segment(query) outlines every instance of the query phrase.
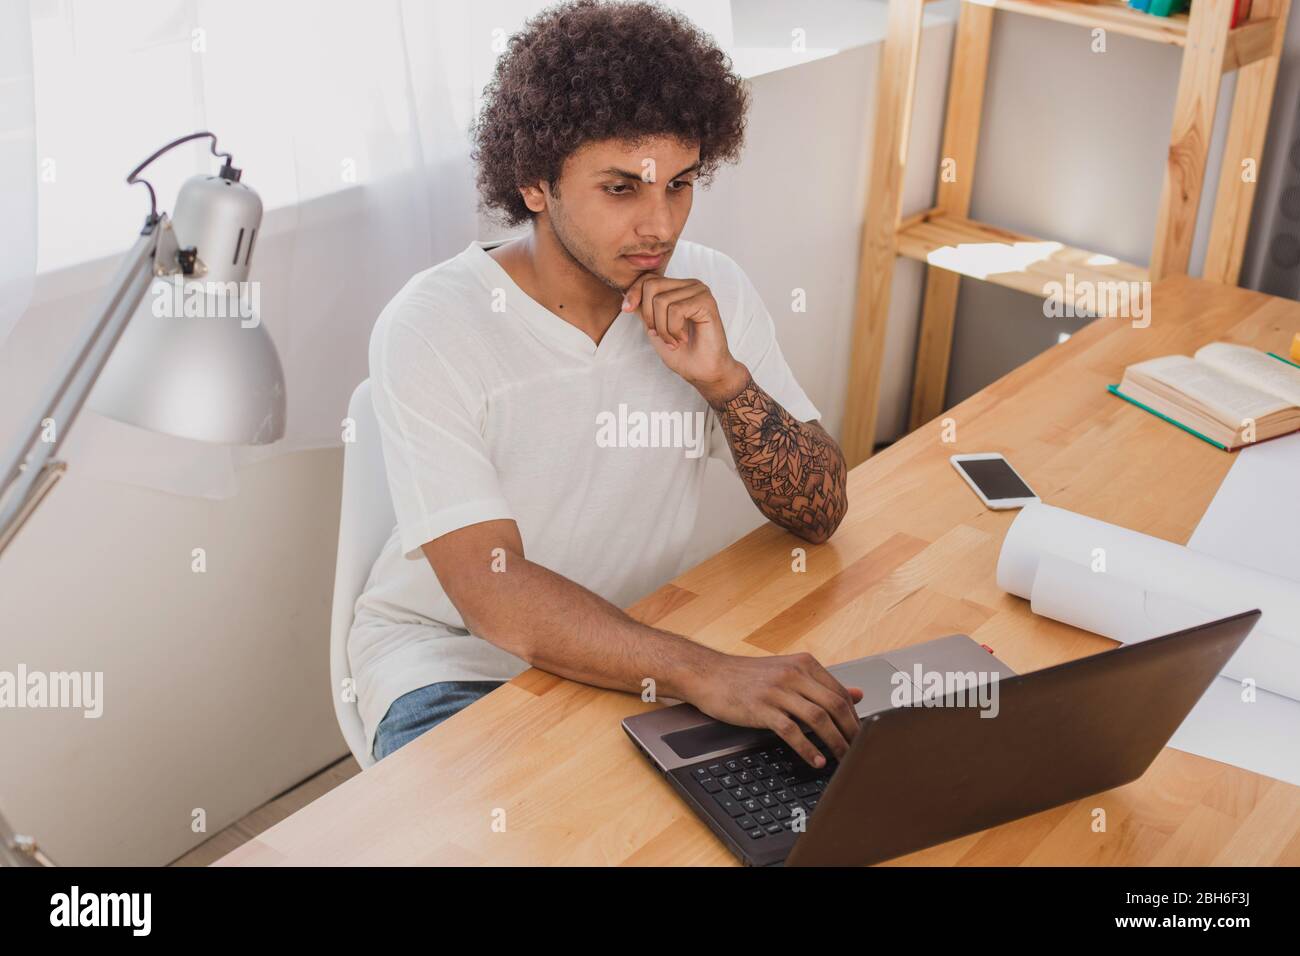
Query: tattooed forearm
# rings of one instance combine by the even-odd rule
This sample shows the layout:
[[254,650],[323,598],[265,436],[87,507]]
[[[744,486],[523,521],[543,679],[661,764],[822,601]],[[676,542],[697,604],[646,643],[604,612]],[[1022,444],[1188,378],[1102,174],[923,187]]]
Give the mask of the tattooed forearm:
[[749,377],[741,392],[728,399],[711,403],[721,422],[739,474],[760,511],[773,522],[810,542],[821,543],[830,537],[847,511],[846,466],[841,450],[818,423],[797,421]]

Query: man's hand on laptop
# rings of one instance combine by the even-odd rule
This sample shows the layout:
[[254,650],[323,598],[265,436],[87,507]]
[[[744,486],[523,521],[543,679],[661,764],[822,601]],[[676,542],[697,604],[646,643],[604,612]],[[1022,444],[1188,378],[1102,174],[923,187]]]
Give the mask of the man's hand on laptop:
[[860,725],[854,706],[863,696],[862,689],[843,687],[811,654],[801,653],[791,655],[751,657],[720,654],[689,693],[689,702],[711,717],[735,725],[773,729],[806,763],[818,768],[825,766],[825,758],[809,739],[804,728],[818,735],[838,761],[844,756]]

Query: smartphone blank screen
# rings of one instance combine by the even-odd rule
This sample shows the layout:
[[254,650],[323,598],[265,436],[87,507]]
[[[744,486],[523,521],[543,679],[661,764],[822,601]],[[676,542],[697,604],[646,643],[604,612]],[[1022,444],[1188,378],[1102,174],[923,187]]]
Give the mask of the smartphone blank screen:
[[961,460],[955,463],[968,474],[988,499],[1022,498],[1035,496],[1032,490],[1021,480],[1004,459]]

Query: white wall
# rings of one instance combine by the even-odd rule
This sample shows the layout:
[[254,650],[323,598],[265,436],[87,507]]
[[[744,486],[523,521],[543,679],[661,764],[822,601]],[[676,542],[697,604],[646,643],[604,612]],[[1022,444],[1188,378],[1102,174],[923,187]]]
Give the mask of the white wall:
[[[243,470],[239,496],[216,502],[84,479],[72,472],[62,481],[0,561],[0,612],[5,669],[104,671],[103,716],[92,720],[68,710],[5,710],[0,728],[0,807],[20,832],[34,833],[58,863],[132,865],[164,863],[346,752],[335,722],[329,692],[327,640],[341,473],[341,453],[325,450],[286,455]],[[207,573],[191,573],[190,552],[195,546],[207,549]],[[206,809],[208,834],[191,832],[193,809]]]

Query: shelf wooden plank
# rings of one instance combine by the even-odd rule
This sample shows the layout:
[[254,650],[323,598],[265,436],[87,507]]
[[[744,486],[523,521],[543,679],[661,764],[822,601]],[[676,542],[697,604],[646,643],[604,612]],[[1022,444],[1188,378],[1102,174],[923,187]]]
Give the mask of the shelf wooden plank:
[[[964,0],[977,5],[1091,28],[1100,27],[1120,34],[1150,41],[1185,47],[1190,22],[1187,14],[1164,17],[1153,16],[1133,9],[1123,0]],[[1272,47],[1278,21],[1273,16],[1258,16],[1229,31],[1222,66],[1224,72],[1235,70],[1268,55]]]
[[[954,42],[942,151],[945,165],[950,164],[951,175],[939,176],[934,213],[963,218],[969,217],[994,11],[978,5],[962,4]],[[909,429],[913,429],[938,415],[944,406],[960,278],[959,273],[928,267],[915,357]]]
[[1175,274],[1186,274],[1189,267],[1198,210],[1206,173],[1228,39],[1228,24],[1233,0],[1197,0],[1193,5],[1188,37],[1189,42],[1182,56],[1170,138],[1149,272],[1154,281]]
[[1242,65],[1237,77],[1215,201],[1211,229],[1202,272],[1203,278],[1232,285],[1238,284],[1256,188],[1256,176],[1243,176],[1247,160],[1257,166],[1264,147],[1291,0],[1254,0],[1253,13],[1268,16],[1270,48],[1252,62]]
[[922,220],[911,220],[898,234],[897,247],[900,254],[946,270],[1036,296],[1060,301],[1070,297],[1070,290],[1081,290],[1086,282],[1093,285],[1099,315],[1116,314],[1115,304],[1122,313],[1130,300],[1110,294],[1114,283],[1129,283],[1126,294],[1146,292],[1132,285],[1148,282],[1147,269],[1111,257],[971,220],[939,213]]
[[888,11],[888,29],[880,55],[871,163],[860,244],[859,261],[850,350],[848,395],[863,396],[863,400],[848,402],[842,427],[842,449],[850,468],[872,456],[876,433],[881,366],[890,304],[892,269],[897,253],[895,244],[901,222],[902,195],[920,47],[924,0],[890,0]]
[[1184,14],[1167,17],[1153,16],[1131,8],[1122,0],[1098,0],[1094,2],[1081,2],[1077,0],[965,0],[969,2],[997,9],[1091,28],[1101,27],[1109,31],[1150,41],[1181,46],[1185,45],[1189,18]]

